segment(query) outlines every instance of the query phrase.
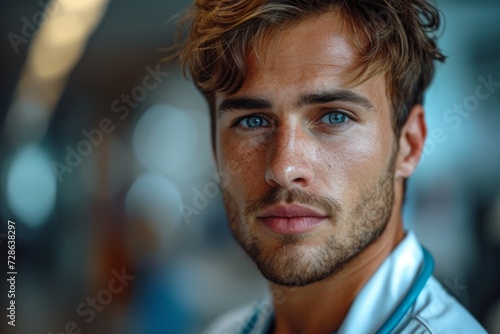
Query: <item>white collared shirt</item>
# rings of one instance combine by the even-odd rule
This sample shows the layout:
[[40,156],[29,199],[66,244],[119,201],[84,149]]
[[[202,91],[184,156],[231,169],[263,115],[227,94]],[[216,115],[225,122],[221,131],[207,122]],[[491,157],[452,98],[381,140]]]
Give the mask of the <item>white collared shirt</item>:
[[[337,334],[374,334],[392,314],[411,287],[423,262],[423,253],[418,241],[412,232],[408,232],[406,236],[382,264],[357,295]],[[416,334],[427,333],[472,334],[487,333],[465,308],[449,295],[434,277],[430,277],[414,304],[393,333]],[[205,330],[204,334],[240,334],[247,325],[253,315],[258,317],[252,330],[245,334],[266,334],[271,326],[274,317],[272,300],[269,296],[255,303],[227,313],[220,317]]]

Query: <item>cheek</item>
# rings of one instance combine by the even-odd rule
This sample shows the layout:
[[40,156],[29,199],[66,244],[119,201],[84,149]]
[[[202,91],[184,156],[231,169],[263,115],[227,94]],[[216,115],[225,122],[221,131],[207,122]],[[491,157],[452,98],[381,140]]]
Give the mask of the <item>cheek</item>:
[[370,139],[366,138],[353,147],[353,163],[351,168],[356,174],[357,179],[365,185],[365,190],[368,186],[370,189],[378,184],[381,178],[385,176],[390,167],[389,164],[391,160],[394,144],[390,137],[382,133],[379,134]]
[[336,198],[345,205],[351,206],[357,197],[361,197],[366,190],[371,188],[376,185],[380,178],[388,168],[388,164],[392,150],[392,143],[388,137],[381,132],[372,129],[363,134],[358,133],[355,137],[334,145],[330,145],[323,147],[321,151],[322,161],[318,166],[323,166],[320,179],[321,182],[329,187],[328,191]]
[[265,144],[263,140],[254,139],[250,140],[235,140],[234,137],[230,141],[221,136],[219,142],[217,154],[217,166],[220,171],[225,171],[230,178],[230,181],[225,189],[230,194],[232,198],[241,201],[251,198],[256,197],[251,195],[258,191],[262,186],[265,181]]

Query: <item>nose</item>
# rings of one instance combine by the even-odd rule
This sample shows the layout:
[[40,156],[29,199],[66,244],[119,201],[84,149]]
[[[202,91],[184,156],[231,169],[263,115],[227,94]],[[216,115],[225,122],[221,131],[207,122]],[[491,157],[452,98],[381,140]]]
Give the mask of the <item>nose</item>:
[[314,171],[313,167],[315,152],[313,138],[299,128],[286,127],[288,128],[277,129],[270,147],[265,176],[266,182],[273,187],[280,187],[290,189],[296,187],[306,187],[311,184],[314,178]]

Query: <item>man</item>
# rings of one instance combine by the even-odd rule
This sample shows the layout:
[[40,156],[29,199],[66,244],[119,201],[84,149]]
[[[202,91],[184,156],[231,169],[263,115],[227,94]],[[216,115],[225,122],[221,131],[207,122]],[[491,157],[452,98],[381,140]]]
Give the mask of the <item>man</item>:
[[197,86],[208,100],[211,112],[213,150],[218,172],[230,178],[222,190],[230,227],[235,237],[269,282],[272,295],[258,303],[223,316],[210,327],[209,333],[401,333],[484,333],[483,329],[466,310],[451,297],[432,276],[432,258],[419,244],[414,234],[403,229],[402,212],[406,179],[412,174],[420,158],[426,135],[426,127],[422,105],[424,92],[433,77],[434,63],[445,58],[437,48],[433,34],[439,27],[439,11],[424,0],[337,1],[331,0],[198,0],[187,17],[193,23],[187,39],[177,55]]

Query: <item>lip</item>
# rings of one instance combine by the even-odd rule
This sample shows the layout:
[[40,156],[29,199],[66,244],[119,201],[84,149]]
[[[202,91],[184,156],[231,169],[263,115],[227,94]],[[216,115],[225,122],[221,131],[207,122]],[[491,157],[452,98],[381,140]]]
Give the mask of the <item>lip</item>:
[[325,214],[303,206],[295,204],[291,205],[275,205],[258,214],[257,218],[269,229],[274,232],[280,234],[298,234],[307,232],[315,227],[327,218]]

